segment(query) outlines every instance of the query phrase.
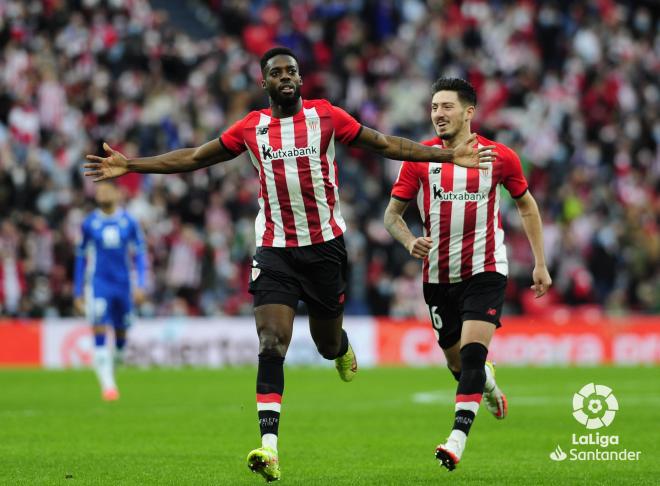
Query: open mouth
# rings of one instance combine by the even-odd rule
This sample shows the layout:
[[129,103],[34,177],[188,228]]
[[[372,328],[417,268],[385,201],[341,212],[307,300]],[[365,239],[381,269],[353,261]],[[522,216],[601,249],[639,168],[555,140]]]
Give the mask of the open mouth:
[[436,124],[436,126],[440,129],[444,129],[448,127],[448,123],[444,122],[441,122]]
[[291,85],[286,85],[279,88],[279,91],[284,94],[293,94],[295,90],[293,86]]

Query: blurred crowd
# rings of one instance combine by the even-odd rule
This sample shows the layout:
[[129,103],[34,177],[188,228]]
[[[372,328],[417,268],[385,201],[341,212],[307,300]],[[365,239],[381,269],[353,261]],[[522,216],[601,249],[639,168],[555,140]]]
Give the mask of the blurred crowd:
[[[348,111],[368,127],[420,140],[433,135],[429,119],[430,84],[440,75],[466,77],[477,89],[479,100],[474,130],[511,146],[520,155],[531,190],[542,210],[547,260],[555,285],[549,297],[535,301],[530,290],[533,259],[513,202],[506,196],[501,201],[511,267],[505,313],[540,313],[559,308],[586,308],[609,313],[660,313],[660,157],[659,18],[650,1],[385,0],[281,1],[198,0],[189,4],[213,22],[215,36],[203,38],[173,28],[166,10],[157,10],[146,0],[0,0],[0,314],[19,316],[71,316],[73,258],[81,220],[93,207],[94,186],[80,171],[85,153],[101,153],[102,140],[129,156],[149,155],[206,142],[251,110],[265,107],[268,101],[260,85],[259,56],[273,45],[287,45],[300,54],[305,98],[325,97]],[[252,312],[247,285],[253,247],[258,185],[252,166],[244,155],[233,161],[184,175],[130,175],[120,179],[128,208],[143,224],[149,248],[150,300],[140,311],[145,315],[234,315]],[[351,265],[346,313],[425,317],[427,313],[421,293],[421,267],[384,231],[382,216],[399,163],[343,147],[337,151],[342,211],[349,227],[346,237]],[[411,207],[406,216],[413,231],[421,235],[418,213]]]

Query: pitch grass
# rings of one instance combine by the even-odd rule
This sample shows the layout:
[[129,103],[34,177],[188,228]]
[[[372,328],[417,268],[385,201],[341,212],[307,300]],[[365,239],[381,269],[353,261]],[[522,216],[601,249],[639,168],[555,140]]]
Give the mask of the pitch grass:
[[[468,448],[458,469],[451,473],[438,466],[433,456],[434,446],[446,437],[452,421],[454,381],[445,369],[362,369],[353,383],[341,383],[333,369],[287,369],[280,444],[283,485],[397,485],[430,484],[474,485],[659,484],[660,378],[659,368],[500,368],[497,377],[510,399],[510,416],[503,422],[496,421],[483,406],[473,427]],[[262,478],[249,472],[244,461],[248,452],[259,444],[254,398],[255,369],[201,370],[123,370],[117,373],[122,395],[118,403],[102,403],[91,371],[52,372],[28,370],[0,371],[0,484],[7,485],[187,485],[225,485],[262,484]],[[568,452],[572,433],[586,432],[571,416],[573,393],[590,381],[612,386],[621,408],[612,425],[601,432],[620,435],[620,445],[612,448],[642,451],[640,462],[552,462],[548,455],[558,445]]]

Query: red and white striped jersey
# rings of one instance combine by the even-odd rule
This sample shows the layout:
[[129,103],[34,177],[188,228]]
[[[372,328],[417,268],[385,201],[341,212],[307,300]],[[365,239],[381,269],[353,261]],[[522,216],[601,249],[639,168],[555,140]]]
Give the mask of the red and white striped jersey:
[[343,110],[324,100],[303,100],[303,109],[293,117],[281,118],[273,117],[270,109],[254,111],[233,125],[221,135],[220,140],[227,150],[237,155],[246,150],[259,176],[260,188],[258,199],[260,210],[255,222],[256,246],[273,247],[295,247],[321,243],[331,240],[343,234],[346,228],[340,209],[334,142],[351,143],[358,135],[362,127],[356,120]]
[[[501,183],[515,199],[527,192],[527,185],[518,156],[508,146],[477,136],[477,146],[495,145],[498,157],[488,170],[461,167],[453,164],[403,162],[392,191],[392,197],[406,201],[416,198],[425,230],[425,236],[433,238],[433,246],[423,264],[423,278],[425,283],[452,283],[461,281],[481,272],[494,271],[506,276],[509,271],[499,208]],[[437,137],[421,143],[431,146],[443,146],[443,141]]]

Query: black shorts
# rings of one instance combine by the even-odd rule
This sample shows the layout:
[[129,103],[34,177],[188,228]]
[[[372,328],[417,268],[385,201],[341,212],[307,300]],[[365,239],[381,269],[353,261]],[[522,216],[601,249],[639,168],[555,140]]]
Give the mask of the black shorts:
[[429,307],[432,324],[436,332],[439,345],[444,349],[451,347],[460,340],[463,322],[467,320],[478,320],[492,323],[497,327],[501,326],[500,319],[508,277],[495,272],[485,272],[473,276],[463,281],[451,284],[433,284],[425,283],[423,287],[425,301]]
[[253,260],[249,290],[254,296],[254,307],[268,304],[283,304],[296,309],[299,300],[304,301],[307,305],[310,316],[326,319],[336,318],[343,313],[346,287],[347,255],[343,235],[323,243],[306,246],[286,248],[274,247],[258,247]]

